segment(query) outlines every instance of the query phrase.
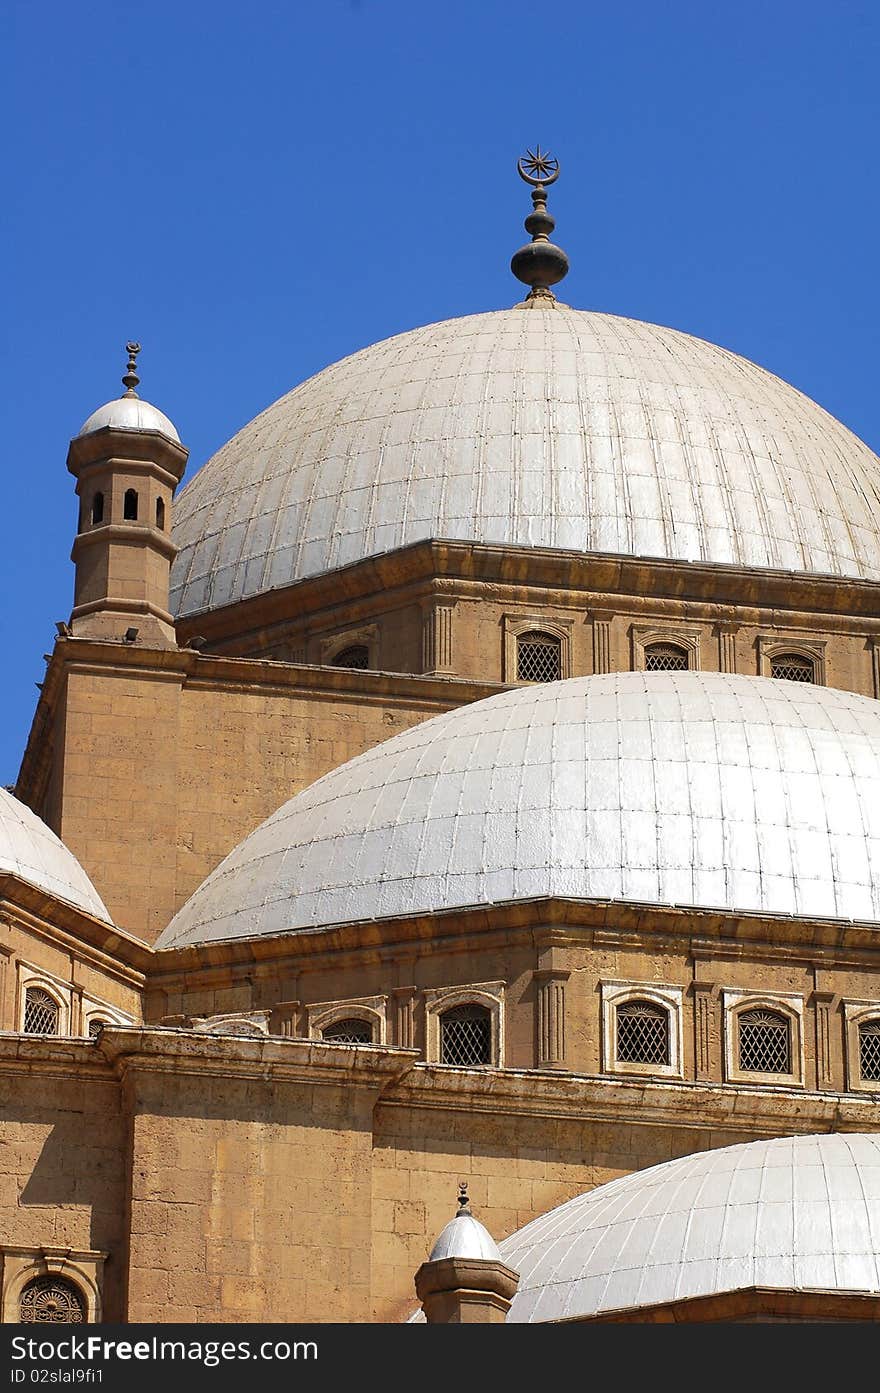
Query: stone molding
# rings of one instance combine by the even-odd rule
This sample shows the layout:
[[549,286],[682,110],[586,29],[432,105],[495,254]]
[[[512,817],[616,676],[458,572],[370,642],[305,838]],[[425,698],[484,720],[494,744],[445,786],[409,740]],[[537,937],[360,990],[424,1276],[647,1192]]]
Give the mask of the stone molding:
[[786,653],[809,658],[813,663],[815,685],[826,685],[826,667],[825,656],[827,641],[818,639],[812,635],[803,636],[795,635],[789,637],[774,634],[770,635],[758,635],[755,641],[757,656],[757,672],[759,676],[770,677],[773,659]]
[[880,1080],[862,1080],[861,1073],[859,1027],[870,1019],[880,1019],[880,1001],[845,999],[843,1005],[846,1049],[845,1054],[846,1085],[848,1090],[873,1095],[876,1100],[880,1092]]
[[307,1036],[312,1039],[321,1039],[323,1030],[333,1024],[346,1019],[358,1019],[370,1024],[374,1044],[385,1045],[387,1041],[386,995],[373,996],[321,1002],[305,1005]]
[[534,632],[542,633],[557,639],[560,646],[560,679],[565,680],[572,675],[572,639],[573,619],[540,613],[525,614],[518,612],[504,615],[502,620],[503,646],[502,676],[505,684],[518,684],[518,640],[524,634]]
[[69,1279],[83,1299],[87,1324],[99,1323],[102,1318],[102,1300],[103,1270],[108,1254],[102,1251],[51,1247],[26,1248],[4,1244],[0,1248],[0,1261],[2,1265],[2,1278],[0,1282],[0,1323],[20,1323],[19,1303],[23,1289],[33,1278],[53,1276]]
[[664,644],[673,645],[683,650],[688,656],[688,670],[700,671],[700,647],[703,630],[698,627],[679,624],[671,620],[663,626],[631,624],[630,630],[632,668],[636,671],[645,671],[646,649],[655,644]]
[[[666,1078],[681,1078],[683,1070],[682,1021],[683,987],[631,981],[607,981],[601,981],[602,1067],[605,1072],[630,1076]],[[665,1065],[627,1062],[617,1058],[617,1027],[616,1014],[619,1007],[633,1000],[645,1000],[665,1011],[668,1019],[669,1063]]]
[[[804,1038],[804,996],[798,993],[785,993],[762,990],[752,990],[723,988],[724,1081],[729,1084],[759,1084],[805,1088]],[[738,1018],[744,1012],[757,1009],[782,1014],[789,1021],[791,1070],[789,1074],[776,1073],[771,1074],[740,1070],[738,1060]]]
[[491,1024],[491,1047],[492,1065],[479,1067],[504,1068],[505,1033],[504,1006],[505,983],[501,981],[466,984],[427,990],[423,993],[425,1013],[425,1054],[428,1062],[440,1063],[440,1017],[444,1012],[457,1006],[473,1004],[483,1006],[489,1011]]

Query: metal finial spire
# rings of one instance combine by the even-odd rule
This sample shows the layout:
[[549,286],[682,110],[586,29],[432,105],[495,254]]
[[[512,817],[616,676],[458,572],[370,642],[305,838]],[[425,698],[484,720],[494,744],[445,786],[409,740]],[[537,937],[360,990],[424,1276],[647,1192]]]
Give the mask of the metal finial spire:
[[127,370],[122,379],[123,384],[127,389],[123,396],[130,397],[137,397],[136,387],[140,380],[136,370],[136,358],[141,349],[140,343],[129,341],[124,345],[129,356]]
[[517,169],[522,179],[532,187],[533,212],[525,219],[525,228],[532,236],[532,242],[518,249],[511,261],[511,270],[516,277],[531,287],[526,303],[555,302],[555,297],[549,288],[563,279],[569,268],[568,259],[564,251],[549,241],[556,222],[547,211],[547,186],[555,182],[560,172],[559,161],[547,151],[542,151],[539,144],[533,150],[527,150],[526,155],[518,160]]
[[457,1200],[459,1208],[455,1217],[459,1217],[471,1214],[468,1192],[468,1182],[465,1180],[460,1180],[458,1186],[458,1195]]

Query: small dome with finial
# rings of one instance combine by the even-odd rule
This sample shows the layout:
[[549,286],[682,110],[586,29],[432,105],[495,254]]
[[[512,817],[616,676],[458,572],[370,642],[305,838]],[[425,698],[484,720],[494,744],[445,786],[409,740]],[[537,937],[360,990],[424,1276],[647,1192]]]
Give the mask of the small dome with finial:
[[141,432],[158,431],[175,442],[180,443],[178,432],[169,418],[156,407],[140,398],[135,389],[140,381],[136,369],[136,358],[141,349],[141,344],[129,341],[125,346],[128,357],[127,368],[122,380],[126,390],[122,396],[104,404],[89,416],[77,434],[77,439],[102,429],[109,428]]
[[498,1262],[502,1261],[497,1245],[485,1227],[472,1215],[467,1189],[467,1182],[461,1181],[459,1185],[458,1202],[458,1211],[440,1233],[431,1251],[428,1261],[433,1262],[449,1258],[472,1259]]
[[531,288],[525,302],[529,305],[555,303],[556,298],[549,288],[563,279],[569,270],[568,258],[565,252],[549,240],[556,222],[547,210],[547,186],[555,182],[559,175],[559,161],[536,144],[535,151],[528,150],[525,156],[518,161],[517,168],[522,179],[532,187],[533,212],[525,219],[524,227],[532,236],[532,241],[519,249],[512,257],[511,270],[516,277]]

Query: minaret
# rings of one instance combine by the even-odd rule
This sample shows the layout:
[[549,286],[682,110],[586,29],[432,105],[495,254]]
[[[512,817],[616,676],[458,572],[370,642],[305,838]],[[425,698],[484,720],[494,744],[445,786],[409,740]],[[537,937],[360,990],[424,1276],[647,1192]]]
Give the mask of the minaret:
[[519,1274],[504,1264],[497,1246],[488,1231],[473,1215],[470,1208],[466,1182],[459,1182],[458,1211],[440,1234],[426,1262],[422,1264],[415,1276],[416,1291],[428,1323],[500,1323],[505,1321],[519,1282]]
[[125,394],[94,411],[70,444],[66,465],[77,481],[76,491],[80,500],[78,532],[70,555],[76,566],[74,603],[69,628],[74,636],[168,648],[176,646],[173,616],[169,611],[169,574],[176,550],[170,536],[172,498],[189,456],[172,423],[162,412],[137,396],[136,358],[141,345],[127,343],[128,365],[123,380]]
[[556,222],[547,210],[547,186],[555,182],[559,175],[559,161],[538,146],[518,161],[517,168],[522,179],[532,187],[533,212],[525,219],[524,227],[532,236],[532,240],[514,253],[511,262],[511,270],[516,277],[531,288],[524,304],[528,306],[554,306],[556,299],[549,287],[561,281],[568,272],[569,264],[566,253],[549,240]]

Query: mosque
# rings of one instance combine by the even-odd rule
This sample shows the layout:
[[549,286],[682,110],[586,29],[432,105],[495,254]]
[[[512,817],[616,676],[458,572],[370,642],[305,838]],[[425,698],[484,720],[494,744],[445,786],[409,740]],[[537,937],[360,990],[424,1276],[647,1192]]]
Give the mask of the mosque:
[[138,344],[130,344],[123,394],[89,415],[66,455],[79,503],[73,605],[50,654],[14,793],[0,791],[0,1297],[4,1322],[537,1322],[878,1320],[880,1309],[880,459],[822,408],[759,366],[680,331],[567,306],[554,294],[569,267],[546,203],[559,165],[538,148],[519,162],[533,205],[511,269],[528,290],[521,304],[414,329],[353,354],[302,383],[244,427],[177,492],[188,454],[172,421],[138,394]]

